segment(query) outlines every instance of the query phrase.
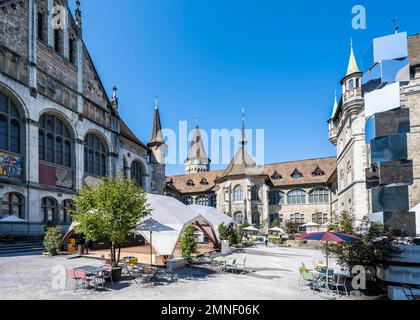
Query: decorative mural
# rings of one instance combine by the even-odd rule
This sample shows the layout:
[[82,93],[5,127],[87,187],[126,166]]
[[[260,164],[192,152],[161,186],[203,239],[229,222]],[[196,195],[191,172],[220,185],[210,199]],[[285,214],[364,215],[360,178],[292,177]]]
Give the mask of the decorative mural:
[[5,153],[0,153],[0,175],[1,175],[14,178],[22,178],[23,172],[23,163],[22,159]]

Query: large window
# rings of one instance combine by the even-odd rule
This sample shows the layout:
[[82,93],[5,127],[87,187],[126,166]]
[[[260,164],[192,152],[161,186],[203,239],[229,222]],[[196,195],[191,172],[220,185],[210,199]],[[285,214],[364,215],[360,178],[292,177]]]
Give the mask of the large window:
[[296,213],[295,214],[291,214],[290,217],[290,221],[293,223],[301,224],[305,224],[305,216],[304,214]]
[[259,192],[260,189],[259,186],[253,186],[251,190],[251,200],[254,201],[260,201]]
[[244,218],[244,214],[242,212],[238,212],[234,214],[234,221],[239,225],[243,225],[245,221]]
[[322,213],[316,213],[312,215],[312,222],[317,224],[322,225],[328,223],[329,219],[328,218],[328,214]]
[[8,96],[0,92],[0,149],[6,151],[17,154],[21,154],[21,127],[20,114],[17,108]]
[[259,212],[254,212],[252,215],[252,225],[257,226],[255,227],[259,227],[261,223],[260,216],[261,216]]
[[42,199],[42,211],[44,223],[49,221],[54,222],[58,222],[57,216],[58,208],[57,202],[55,199],[48,197]]
[[24,219],[24,197],[19,194],[15,193],[9,193],[4,195],[2,203],[2,210],[0,214],[0,219],[9,217],[10,216],[14,216],[19,218]]
[[143,186],[143,178],[142,165],[139,161],[135,161],[132,163],[131,170],[131,177],[139,186]]
[[205,206],[209,206],[209,200],[208,196],[204,195],[202,196],[198,196],[195,201],[197,205]]
[[269,199],[270,205],[281,205],[285,204],[285,194],[282,192],[275,190],[273,191],[271,191],[269,195]]
[[243,188],[240,186],[236,186],[234,190],[234,202],[240,202],[244,200],[243,192]]
[[301,190],[293,190],[288,193],[288,203],[289,205],[300,204],[305,204],[306,202],[306,195],[305,191]]
[[103,177],[107,175],[107,153],[105,145],[100,138],[93,134],[87,134],[85,140],[84,161],[85,173]]
[[65,123],[53,115],[47,115],[41,115],[39,126],[39,160],[66,167],[72,167],[72,140],[70,132]]
[[62,206],[62,216],[61,218],[63,223],[70,224],[72,220],[71,215],[75,208],[74,205],[73,200],[64,200]]
[[309,195],[309,201],[311,204],[324,203],[328,203],[329,201],[329,192],[327,189],[323,188],[318,188],[313,190],[312,190]]
[[186,196],[182,198],[182,202],[186,205],[190,205],[194,204],[194,198],[190,196]]

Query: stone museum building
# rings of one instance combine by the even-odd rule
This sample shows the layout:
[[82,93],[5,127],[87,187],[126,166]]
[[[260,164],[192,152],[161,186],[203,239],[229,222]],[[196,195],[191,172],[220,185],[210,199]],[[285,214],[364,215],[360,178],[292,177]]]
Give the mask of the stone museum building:
[[4,235],[10,232],[14,234],[38,235],[44,232],[45,224],[50,222],[66,228],[70,223],[69,211],[72,207],[72,200],[83,184],[94,185],[100,177],[124,175],[132,178],[148,192],[163,194],[165,186],[165,167],[163,163],[165,145],[160,132],[161,126],[157,102],[152,136],[149,144],[145,144],[138,139],[119,115],[119,107],[117,89],[113,87],[111,99],[109,98],[83,40],[82,15],[79,2],[74,16],[69,13],[64,27],[54,28],[52,22],[53,5],[61,5],[68,9],[67,0],[41,0],[11,1],[0,1],[0,200],[2,204],[0,218],[10,220],[10,224],[0,223],[0,233]]
[[185,162],[185,174],[167,178],[166,194],[177,198],[188,205],[194,204],[214,207],[221,212],[233,217],[237,224],[251,224],[258,227],[266,228],[277,220],[282,226],[287,219],[302,225],[309,223],[322,225],[330,222],[334,209],[336,186],[336,157],[270,164],[258,167],[246,149],[245,131],[243,122],[242,140],[238,149],[231,162],[225,170],[210,170],[210,161],[205,150],[198,125],[195,129],[188,158]]

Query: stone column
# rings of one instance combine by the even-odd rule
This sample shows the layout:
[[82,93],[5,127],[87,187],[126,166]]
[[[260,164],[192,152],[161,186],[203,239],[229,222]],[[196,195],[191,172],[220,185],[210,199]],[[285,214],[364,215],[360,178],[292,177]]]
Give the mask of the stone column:
[[38,149],[39,145],[38,137],[39,133],[39,127],[38,122],[28,119],[26,123],[26,128],[27,126],[26,133],[27,133],[26,138],[26,158],[25,160],[26,178],[27,181],[35,183],[39,183],[39,153]]
[[52,16],[53,4],[53,0],[47,0],[47,39],[48,47],[52,48],[54,45],[54,31],[52,25]]
[[75,165],[75,171],[74,175],[75,179],[74,184],[74,188],[79,191],[83,184],[84,168],[84,142],[85,141],[77,139],[75,143],[75,153],[74,157]]
[[37,59],[37,36],[36,32],[37,20],[37,8],[35,0],[29,0],[29,58],[28,56],[29,62],[29,84],[31,95],[34,96],[36,95],[37,87],[37,71],[36,67]]

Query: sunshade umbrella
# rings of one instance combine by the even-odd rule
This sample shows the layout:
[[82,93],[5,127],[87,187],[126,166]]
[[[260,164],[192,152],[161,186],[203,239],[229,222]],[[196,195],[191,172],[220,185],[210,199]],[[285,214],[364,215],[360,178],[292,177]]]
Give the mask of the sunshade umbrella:
[[261,232],[260,230],[252,226],[242,229],[245,231],[256,232]]
[[282,228],[276,227],[269,229],[270,232],[277,233],[285,233],[285,232]]
[[173,231],[175,230],[157,221],[152,218],[151,218],[141,222],[138,226],[135,231],[135,234],[141,234],[142,230],[144,232],[150,232],[150,254],[151,268],[153,265],[153,255],[152,236],[153,232],[158,232]]
[[362,240],[360,238],[349,235],[331,232],[319,232],[315,233],[312,233],[303,235],[299,235],[295,238],[307,240],[322,241],[326,243],[326,267],[327,265],[326,272],[326,288],[328,288],[328,263],[329,265],[328,256],[328,246],[329,242],[341,243],[346,242],[354,242]]

